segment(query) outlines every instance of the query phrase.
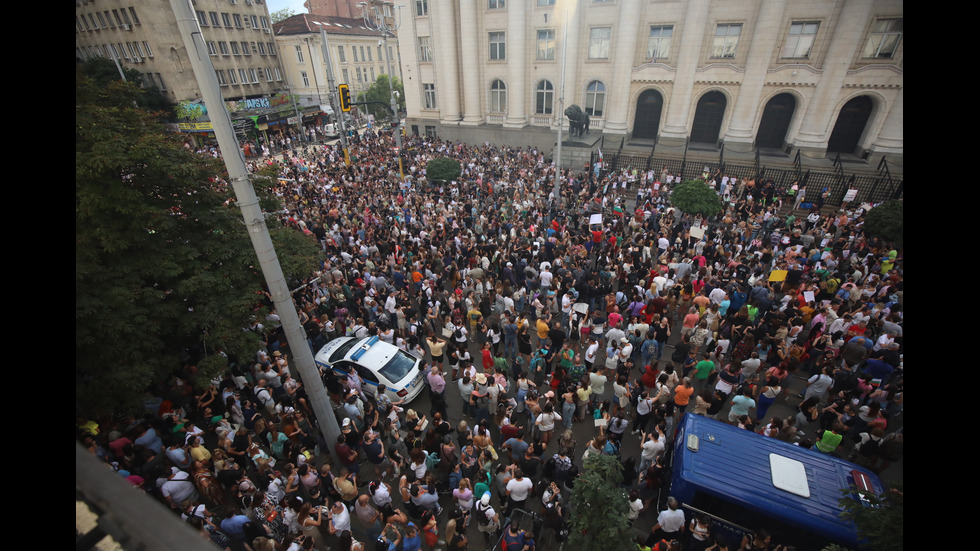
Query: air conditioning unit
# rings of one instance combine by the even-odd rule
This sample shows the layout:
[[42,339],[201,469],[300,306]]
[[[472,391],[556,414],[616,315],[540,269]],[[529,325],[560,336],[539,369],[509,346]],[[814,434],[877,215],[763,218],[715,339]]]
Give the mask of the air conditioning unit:
[[253,5],[253,1],[251,0],[246,0],[246,5],[250,6]]
[[136,63],[142,63],[143,61],[143,59],[137,56],[134,56],[133,58],[133,62]]
[[264,33],[269,34],[271,34],[271,29],[269,28],[263,28]]
[[130,31],[131,31],[131,26],[128,24],[123,24],[122,26],[123,30]]

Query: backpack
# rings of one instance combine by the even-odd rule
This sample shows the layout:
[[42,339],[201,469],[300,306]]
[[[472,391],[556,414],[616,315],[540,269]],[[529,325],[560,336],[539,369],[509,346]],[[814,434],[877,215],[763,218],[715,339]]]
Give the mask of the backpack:
[[880,448],[881,440],[876,440],[871,438],[861,446],[859,450],[859,455],[868,458],[877,456],[879,448]]
[[486,526],[490,524],[493,519],[487,514],[490,507],[488,506],[483,506],[482,501],[477,503],[476,508],[479,513],[477,516],[478,523],[482,526]]

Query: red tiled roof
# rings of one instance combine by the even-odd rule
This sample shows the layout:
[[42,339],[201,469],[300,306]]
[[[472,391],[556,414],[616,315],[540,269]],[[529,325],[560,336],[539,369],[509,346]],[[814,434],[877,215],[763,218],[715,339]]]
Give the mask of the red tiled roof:
[[307,14],[298,14],[273,25],[274,32],[277,36],[319,33],[322,26],[330,34],[354,35],[359,36],[379,36],[379,32],[365,28],[363,19],[357,19]]

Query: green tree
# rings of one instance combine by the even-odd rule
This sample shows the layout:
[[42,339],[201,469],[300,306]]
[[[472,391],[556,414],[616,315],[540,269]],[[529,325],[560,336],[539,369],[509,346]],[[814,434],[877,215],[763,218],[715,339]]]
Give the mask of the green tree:
[[297,14],[290,8],[286,7],[270,13],[270,18],[273,24],[281,22]]
[[720,199],[715,191],[702,181],[698,180],[687,180],[677,185],[673,190],[670,196],[671,204],[686,214],[699,214],[703,216],[712,216],[721,211],[722,207]]
[[628,495],[619,485],[622,481],[622,467],[615,457],[606,455],[591,455],[585,462],[583,473],[576,479],[571,499],[573,508],[570,520],[568,548],[585,551],[625,551],[634,549],[631,536],[631,522],[628,518]]
[[461,173],[461,166],[459,162],[454,159],[440,157],[431,160],[427,163],[426,170],[426,176],[428,180],[433,181],[443,181],[443,182],[455,180]]
[[853,488],[843,491],[844,497],[839,502],[843,510],[840,517],[855,523],[859,537],[866,539],[871,550],[876,551],[891,551],[903,549],[904,541],[903,531],[904,523],[904,500],[902,484],[897,484],[881,495],[875,495],[871,493],[860,492],[863,500],[856,497],[857,490]]
[[[383,74],[378,76],[368,89],[357,96],[357,102],[379,102],[390,107],[390,88],[387,74]],[[378,120],[395,120],[391,113],[390,108],[386,108],[376,104],[367,104],[364,108]],[[403,111],[405,107],[404,85],[397,76],[392,78],[395,89],[398,94],[397,103],[399,111]]]
[[[251,358],[258,345],[258,334],[242,329],[254,318],[264,319],[263,296],[264,282],[231,187],[222,180],[223,168],[219,161],[198,155],[183,146],[180,135],[166,132],[152,115],[134,104],[141,93],[133,84],[116,80],[103,85],[76,70],[76,407],[91,414],[103,414],[138,406],[143,392],[203,349],[212,354],[219,345],[232,357]],[[316,265],[319,249],[314,240],[271,220],[270,227],[286,276],[294,280],[307,276]],[[199,364],[201,378],[206,380],[224,367],[220,360]],[[275,204],[268,191],[272,183],[258,179],[256,189],[266,206]]]
[[[158,112],[161,119],[169,119],[174,106],[170,99],[155,86],[144,87],[143,75],[134,69],[123,67],[122,71],[126,80],[143,89],[134,100],[137,104],[148,110]],[[100,86],[106,86],[111,83],[121,80],[119,70],[113,61],[100,57],[95,57],[77,64],[83,74],[91,78]]]
[[892,242],[898,246],[903,246],[903,201],[897,200],[889,200],[870,210],[865,216],[864,230],[868,235]]

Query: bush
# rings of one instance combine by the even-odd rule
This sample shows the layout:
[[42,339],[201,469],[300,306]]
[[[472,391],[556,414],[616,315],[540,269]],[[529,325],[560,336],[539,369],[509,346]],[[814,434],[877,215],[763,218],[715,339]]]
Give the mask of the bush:
[[431,181],[448,181],[455,180],[461,173],[461,167],[459,162],[453,159],[445,158],[436,158],[428,162],[426,172],[427,178]]
[[869,211],[865,216],[864,230],[867,234],[901,246],[903,241],[903,202],[898,200],[891,200],[883,203]]
[[713,189],[700,180],[689,180],[681,183],[676,186],[670,196],[670,201],[672,205],[687,214],[699,214],[706,217],[715,215],[722,210],[721,200]]

